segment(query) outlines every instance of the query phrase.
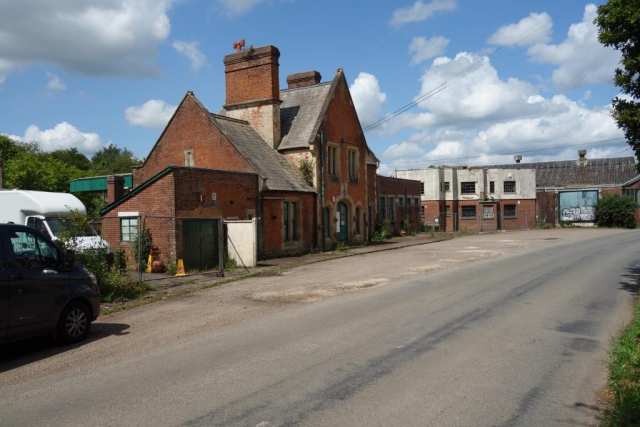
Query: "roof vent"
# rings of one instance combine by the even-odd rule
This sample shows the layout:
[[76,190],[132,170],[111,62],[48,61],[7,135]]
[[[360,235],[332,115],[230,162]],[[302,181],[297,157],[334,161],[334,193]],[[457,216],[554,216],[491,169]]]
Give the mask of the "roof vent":
[[515,154],[514,159],[516,163],[520,163],[522,159],[522,156],[520,155],[516,155]]
[[580,166],[584,166],[585,165],[587,161],[586,156],[586,150],[578,150],[579,160],[579,164]]

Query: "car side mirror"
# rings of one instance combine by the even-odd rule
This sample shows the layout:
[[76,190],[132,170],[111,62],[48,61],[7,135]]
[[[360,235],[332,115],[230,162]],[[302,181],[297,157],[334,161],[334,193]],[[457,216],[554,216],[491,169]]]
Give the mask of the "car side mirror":
[[68,269],[72,269],[75,264],[75,251],[73,250],[67,250],[66,253],[65,263],[65,267]]

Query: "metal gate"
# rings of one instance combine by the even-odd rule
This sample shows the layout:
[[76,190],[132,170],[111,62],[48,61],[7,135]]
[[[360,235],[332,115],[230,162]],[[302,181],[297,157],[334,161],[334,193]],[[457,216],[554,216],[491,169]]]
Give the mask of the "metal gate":
[[190,219],[182,221],[183,253],[184,262],[186,270],[210,270],[219,265],[219,239],[218,235],[219,231],[219,219]]

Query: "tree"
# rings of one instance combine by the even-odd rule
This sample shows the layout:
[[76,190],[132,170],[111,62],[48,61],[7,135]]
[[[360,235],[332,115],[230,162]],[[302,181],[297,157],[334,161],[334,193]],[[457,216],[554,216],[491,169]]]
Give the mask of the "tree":
[[614,79],[615,83],[627,97],[617,97],[613,99],[613,116],[618,126],[624,131],[626,139],[634,150],[636,157],[640,162],[640,43],[640,0],[610,0],[606,3],[598,7],[598,15],[594,22],[599,28],[599,41],[606,46],[611,46],[622,53],[621,67],[616,69]]
[[96,152],[91,159],[93,166],[94,175],[106,175],[122,173],[131,173],[133,167],[138,166],[142,164],[142,160],[135,157],[133,153],[126,148],[118,148],[115,144],[111,144]]
[[92,169],[92,164],[90,160],[83,154],[78,152],[77,148],[73,147],[74,148],[56,150],[51,152],[51,156],[56,159],[59,160],[68,165],[74,166],[78,169],[84,171],[88,171]]

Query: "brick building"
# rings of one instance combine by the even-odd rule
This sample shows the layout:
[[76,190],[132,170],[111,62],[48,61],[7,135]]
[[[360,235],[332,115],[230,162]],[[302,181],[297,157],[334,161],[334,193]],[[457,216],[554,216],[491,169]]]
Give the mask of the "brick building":
[[521,156],[516,156],[516,163],[512,164],[486,166],[487,168],[508,169],[533,169],[536,173],[537,204],[536,209],[536,216],[538,221],[544,220],[550,223],[569,222],[579,224],[592,225],[596,219],[595,204],[599,198],[607,194],[627,194],[635,196],[633,191],[636,187],[638,176],[634,157],[627,157],[592,159],[587,159],[587,150],[578,150],[578,159],[574,160],[528,163],[520,163]]
[[444,167],[421,170],[408,170],[396,171],[396,176],[420,181],[421,190],[422,223],[436,225],[443,231],[476,230],[504,230],[525,228],[535,226],[536,196],[535,171],[531,169],[521,169],[471,168],[463,166],[460,167]]
[[[108,181],[108,205],[101,212],[106,223],[115,224],[103,233],[113,246],[129,247],[122,239],[124,227],[132,227],[131,221],[121,220],[135,215],[161,215],[181,217],[218,217],[238,219],[258,218],[259,256],[263,258],[290,255],[307,252],[313,248],[330,251],[338,241],[359,244],[367,241],[372,215],[369,192],[372,187],[367,166],[370,154],[349,90],[343,70],[339,68],[331,81],[321,82],[321,75],[316,70],[287,76],[288,89],[279,88],[279,50],[271,45],[241,51],[225,56],[226,102],[218,113],[209,112],[191,91],[187,92],[142,166],[133,169],[133,190],[124,195],[121,178],[111,176]],[[165,260],[172,261],[180,257],[180,229],[169,232],[166,242],[157,242]],[[153,222],[148,222],[154,236]]]

